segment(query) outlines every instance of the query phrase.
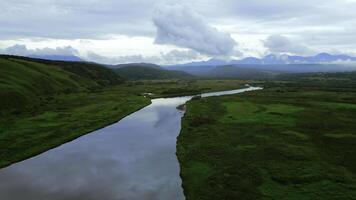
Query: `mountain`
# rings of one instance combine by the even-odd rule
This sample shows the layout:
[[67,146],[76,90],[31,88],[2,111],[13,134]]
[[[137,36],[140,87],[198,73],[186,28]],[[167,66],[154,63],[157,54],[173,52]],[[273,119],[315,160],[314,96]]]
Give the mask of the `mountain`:
[[208,66],[219,66],[228,64],[229,63],[223,60],[213,58],[211,59],[206,61],[202,61],[187,63],[185,64],[169,65],[163,67],[169,69],[180,67],[190,67],[195,66],[193,67]]
[[[292,56],[284,54],[282,55],[277,55],[271,54],[261,58],[249,57],[239,60],[226,61],[215,59],[211,59],[206,61],[196,62],[184,64],[165,66],[166,69],[173,70],[180,70],[198,76],[209,76],[216,67],[223,66],[234,66],[238,68],[242,68],[252,70],[260,70],[281,73],[279,72],[292,73],[321,72],[337,72],[356,71],[356,57],[345,55],[333,55],[325,53],[321,53],[314,56]],[[217,70],[221,72],[225,68],[221,68]]]
[[326,53],[321,53],[314,56],[292,56],[285,54],[280,55],[270,54],[260,59],[251,57],[246,59],[247,58],[240,60],[234,60],[229,63],[234,64],[327,64],[347,62],[352,62],[356,61],[356,57],[341,54],[339,55],[334,55]]
[[97,64],[81,62],[75,62],[53,61],[16,56],[0,55],[0,110],[4,110],[10,108],[16,108],[20,109],[27,106],[39,103],[41,98],[49,95],[69,93],[81,91],[88,91],[118,84],[124,80],[110,69]]
[[192,75],[182,71],[168,70],[162,68],[156,65],[152,66],[145,65],[139,64],[140,65],[132,64],[125,64],[124,66],[122,65],[114,70],[115,72],[124,78],[130,80],[154,79],[180,79],[193,78],[193,76]]
[[34,58],[47,60],[60,61],[67,61],[80,62],[84,61],[84,60],[77,56],[71,55],[67,56],[69,55],[30,55],[27,57]]
[[314,56],[292,56],[285,54],[280,55],[270,54],[262,58],[251,57],[247,57],[240,60],[235,60],[227,61],[216,59],[212,59],[205,61],[195,62],[183,64],[176,65],[164,66],[168,69],[172,68],[177,69],[181,67],[204,66],[212,66],[233,65],[237,64],[250,65],[257,65],[280,64],[330,64],[340,62],[340,63],[345,62],[356,62],[356,57],[354,57],[342,54],[338,55],[334,55],[326,53],[321,53]]
[[127,64],[120,64],[111,66],[112,68],[116,68],[131,67],[145,67],[159,69],[164,69],[158,65],[150,63],[129,63]]
[[232,63],[237,64],[329,64],[337,62],[341,62],[356,61],[356,57],[341,54],[339,55],[334,55],[326,53],[321,53],[314,56],[291,56],[286,54],[278,55],[271,54],[264,57],[260,59],[256,58],[253,62],[248,61],[250,60],[244,60],[246,59],[240,60],[232,61]]

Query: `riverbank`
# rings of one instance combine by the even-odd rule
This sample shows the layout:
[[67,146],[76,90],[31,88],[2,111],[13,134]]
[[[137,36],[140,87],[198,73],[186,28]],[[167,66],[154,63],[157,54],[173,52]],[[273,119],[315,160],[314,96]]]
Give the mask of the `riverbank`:
[[315,87],[299,89],[295,87],[279,87],[275,85],[264,90],[228,96],[204,98],[187,103],[187,111],[182,122],[182,129],[177,142],[177,156],[180,163],[184,192],[187,200],[202,199],[352,199],[356,194],[356,156],[356,137],[354,120],[356,116],[356,92],[336,90],[327,90]]
[[[11,164],[31,157],[70,141],[91,132],[109,125],[118,121],[128,115],[150,104],[150,99],[143,96],[145,92],[155,93],[151,98],[175,96],[180,96],[207,91],[213,91],[235,89],[243,86],[244,82],[240,81],[210,80],[200,80],[186,81],[172,80],[156,81],[135,81],[93,92],[88,92],[74,93],[41,97],[42,103],[33,108],[24,109],[19,113],[11,113],[1,116],[0,121],[0,168],[5,167]],[[195,91],[189,91],[192,87]]]

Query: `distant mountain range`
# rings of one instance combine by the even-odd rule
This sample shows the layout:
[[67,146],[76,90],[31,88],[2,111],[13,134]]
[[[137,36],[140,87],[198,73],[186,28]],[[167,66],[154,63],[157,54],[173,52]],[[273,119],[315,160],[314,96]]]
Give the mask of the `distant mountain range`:
[[[271,54],[261,58],[249,57],[239,60],[233,60],[227,61],[219,59],[212,59],[205,61],[194,62],[183,64],[164,66],[148,63],[135,63],[112,65],[105,65],[108,67],[115,69],[116,73],[128,80],[147,79],[191,78],[194,76],[224,78],[257,79],[268,79],[282,73],[302,73],[325,72],[339,72],[356,71],[356,57],[342,54],[338,55],[334,55],[326,53],[321,53],[314,56],[303,56],[277,55]],[[32,58],[37,58],[49,60],[64,61],[85,61],[76,56],[46,55],[33,55]]]
[[291,56],[286,54],[280,55],[270,54],[262,58],[251,57],[247,57],[240,60],[236,60],[226,61],[218,59],[211,59],[206,61],[194,62],[184,64],[165,66],[168,67],[182,67],[191,66],[189,67],[198,66],[213,66],[234,65],[238,64],[247,65],[268,65],[285,64],[283,65],[290,64],[334,64],[346,62],[356,62],[356,57],[354,57],[342,54],[338,55],[334,55],[326,53],[321,53],[314,56]]
[[193,75],[198,76],[221,78],[257,78],[255,77],[264,78],[269,78],[281,73],[301,73],[324,72],[339,72],[356,71],[356,57],[345,55],[333,55],[325,53],[321,53],[314,56],[301,56],[277,55],[271,54],[264,57],[263,58],[249,57],[239,60],[226,61],[217,59],[212,59],[205,61],[182,64],[176,65],[164,66],[166,69],[183,71]]
[[117,68],[132,67],[145,67],[159,69],[164,69],[160,66],[155,64],[149,63],[129,63],[127,64],[122,64],[112,65],[109,67],[113,68]]
[[[249,65],[264,65],[287,64],[333,64],[349,62],[356,62],[356,57],[349,56],[344,54],[334,55],[326,53],[321,53],[314,56],[292,56],[285,54],[280,55],[270,54],[262,58],[252,57],[247,57],[240,60],[233,60],[227,61],[213,58],[209,60],[205,61],[192,62],[184,64],[170,65],[164,67],[168,67],[181,67],[190,66],[188,67],[197,66],[213,66],[234,65],[238,64]],[[77,56],[71,55],[29,55],[28,57],[48,60],[69,61],[84,61],[83,59]],[[116,68],[133,65],[138,66],[142,66],[159,67],[158,65],[146,63],[132,63],[128,64],[111,65]]]

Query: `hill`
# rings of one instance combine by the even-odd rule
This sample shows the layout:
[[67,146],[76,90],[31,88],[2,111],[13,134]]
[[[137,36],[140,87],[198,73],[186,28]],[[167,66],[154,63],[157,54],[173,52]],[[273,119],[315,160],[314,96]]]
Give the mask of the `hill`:
[[47,60],[60,61],[66,61],[79,62],[83,62],[84,60],[77,56],[71,55],[30,55],[27,57],[34,58]]
[[74,62],[52,61],[15,56],[0,55],[0,110],[3,111],[9,108],[21,109],[29,105],[34,105],[40,102],[40,97],[53,94],[70,93],[80,91],[86,91],[93,90],[121,83],[124,80],[116,74],[110,69],[101,66],[96,64],[81,62]]
[[157,79],[184,79],[191,78],[194,76],[182,71],[171,70],[167,70],[163,69],[158,66],[146,66],[131,64],[126,66],[122,66],[119,68],[115,69],[115,72],[124,78],[128,80],[139,80],[144,79],[148,80]]
[[128,63],[126,64],[119,64],[112,66],[112,68],[116,68],[131,67],[146,67],[158,69],[164,69],[158,65],[150,63]]
[[210,77],[219,78],[233,78],[242,79],[259,80],[263,79],[263,80],[275,78],[273,77],[279,73],[275,72],[271,71],[254,69],[255,68],[240,67],[231,65],[227,65],[225,66],[219,66],[211,70],[206,73],[206,76]]

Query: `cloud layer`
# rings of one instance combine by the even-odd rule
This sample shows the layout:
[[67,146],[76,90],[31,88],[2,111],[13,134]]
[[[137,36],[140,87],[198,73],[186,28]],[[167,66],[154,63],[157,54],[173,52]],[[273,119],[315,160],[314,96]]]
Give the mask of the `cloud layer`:
[[18,44],[14,45],[4,49],[0,49],[0,53],[4,54],[17,55],[23,56],[36,55],[53,55],[70,56],[77,55],[79,54],[78,50],[77,50],[70,46],[61,47],[51,48],[44,48],[28,49],[26,45],[21,45]]
[[315,53],[316,52],[303,45],[294,43],[288,38],[284,36],[280,35],[272,35],[262,41],[264,45],[268,50],[271,53],[281,54],[284,53],[294,54],[301,55],[307,55]]
[[188,62],[193,60],[202,59],[201,55],[198,53],[194,51],[190,50],[173,50],[166,53],[160,53],[159,55],[153,56],[147,56],[139,54],[126,56],[107,57],[105,56],[99,55],[93,52],[89,52],[86,57],[87,60],[96,62],[110,64],[133,63],[138,63],[142,62],[146,63],[169,64],[174,64]]
[[[166,53],[174,49],[180,51],[189,49],[205,55],[205,60],[209,57],[227,57],[237,51],[241,51],[246,56],[263,56],[269,53],[287,52],[293,54],[307,54],[311,50],[318,52],[335,52],[352,54],[356,55],[356,0],[300,0],[296,1],[276,0],[251,0],[247,1],[225,0],[132,0],[63,0],[59,1],[47,0],[1,0],[0,5],[0,48],[4,49],[17,44],[26,45],[27,47],[43,49],[46,41],[55,41],[48,47],[56,47],[71,46],[76,48],[82,56],[91,51],[101,55],[121,57],[136,55],[141,55],[145,58],[152,57],[160,57],[161,50]],[[127,38],[146,38],[150,43],[131,44]],[[75,44],[77,40],[86,40],[94,45]],[[27,51],[17,47],[16,52]],[[121,38],[121,42],[113,43],[117,38]],[[289,41],[284,40],[287,35]],[[105,45],[100,41],[107,41]],[[268,37],[272,35],[281,37]]]
[[160,6],[156,11],[153,21],[157,29],[155,41],[158,44],[172,44],[177,46],[194,50],[204,54],[216,56],[217,55],[226,55],[232,52],[236,43],[229,34],[221,32],[206,23],[201,16],[195,13],[187,7],[177,4],[169,5]]

